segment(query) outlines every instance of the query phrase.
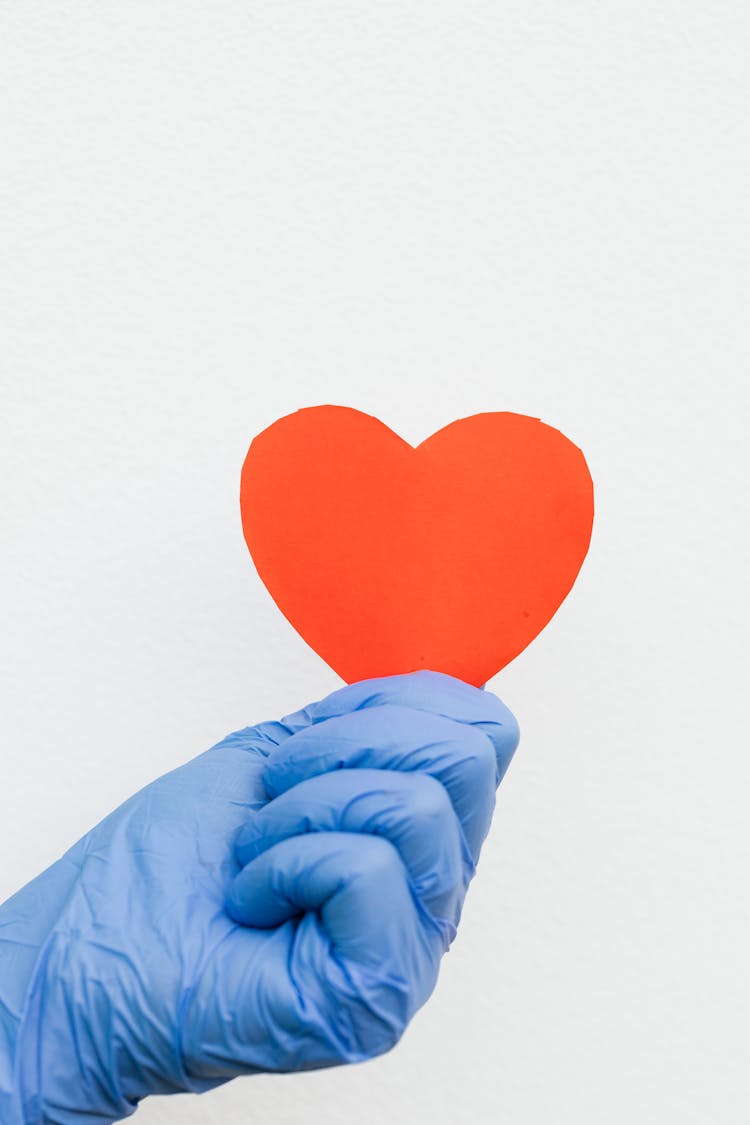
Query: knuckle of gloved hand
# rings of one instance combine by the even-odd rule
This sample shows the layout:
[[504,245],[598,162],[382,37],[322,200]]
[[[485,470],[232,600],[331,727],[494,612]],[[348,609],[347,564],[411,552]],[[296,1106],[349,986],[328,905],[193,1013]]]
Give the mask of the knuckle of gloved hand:
[[408,813],[415,821],[427,831],[432,827],[443,823],[448,815],[452,813],[452,807],[448,793],[444,785],[437,779],[429,774],[417,772],[413,775],[412,791],[409,796],[409,804]]
[[487,734],[475,727],[470,726],[465,729],[461,743],[461,754],[459,767],[464,784],[471,789],[476,788],[477,792],[483,793],[496,787],[498,770],[495,748]]
[[415,774],[410,787],[408,807],[402,811],[410,819],[414,836],[418,836],[424,870],[419,878],[412,877],[414,889],[422,900],[438,897],[452,900],[464,890],[473,872],[473,864],[468,853],[462,846],[460,825],[447,790],[441,782],[428,774]]
[[371,889],[371,893],[384,892],[392,881],[403,878],[403,863],[395,847],[385,837],[363,833],[357,837],[357,848],[349,858],[349,868],[347,881],[351,887],[363,882]]
[[520,742],[520,727],[515,717],[505,708],[502,722],[477,724],[478,728],[484,731],[494,747],[497,764],[497,781],[501,780]]

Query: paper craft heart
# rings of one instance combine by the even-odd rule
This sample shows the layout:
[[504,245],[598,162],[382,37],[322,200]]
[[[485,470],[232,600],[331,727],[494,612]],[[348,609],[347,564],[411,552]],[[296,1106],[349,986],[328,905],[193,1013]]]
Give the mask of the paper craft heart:
[[346,682],[426,668],[446,672],[479,686],[521,652],[549,621],[571,588],[589,546],[593,518],[593,486],[583,454],[562,433],[533,418],[510,413],[484,413],[453,422],[414,448],[375,418],[347,407],[321,406],[298,411],[275,422],[253,440],[243,466],[240,498],[244,536],[260,576],[282,613],[309,644]]

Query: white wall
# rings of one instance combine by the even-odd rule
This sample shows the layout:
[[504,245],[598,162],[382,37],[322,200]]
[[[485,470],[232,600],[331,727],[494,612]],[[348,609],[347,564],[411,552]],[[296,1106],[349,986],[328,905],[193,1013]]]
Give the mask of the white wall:
[[584,447],[596,482],[598,508],[592,550],[574,592],[546,632],[492,684],[518,715],[524,734],[454,949],[435,996],[390,1057],[348,1071],[242,1080],[211,1095],[151,1102],[137,1116],[146,1122],[379,1125],[383,1122],[729,1123],[741,1119],[746,1092],[748,787],[742,618],[747,567],[745,456],[748,366],[750,17],[746,3],[648,2],[316,2],[31,0],[0,11],[2,469],[2,788],[0,794],[0,898],[12,892],[135,788],[250,721],[277,716],[336,687],[338,681],[283,620],[254,575],[242,538],[237,501],[239,469],[253,433],[298,406],[333,401],[373,412],[414,443],[458,415],[506,409],[543,417]]

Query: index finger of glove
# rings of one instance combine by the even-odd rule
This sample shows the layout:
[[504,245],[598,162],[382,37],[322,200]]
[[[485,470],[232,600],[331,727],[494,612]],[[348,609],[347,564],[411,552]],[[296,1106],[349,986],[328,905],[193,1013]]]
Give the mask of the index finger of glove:
[[270,755],[263,768],[263,780],[269,797],[274,798],[313,777],[340,769],[372,769],[423,772],[437,779],[447,790],[474,861],[488,830],[494,806],[497,775],[496,753],[490,740],[482,730],[446,717],[391,704],[385,704],[320,721],[292,736]]
[[495,749],[497,768],[497,784],[502,779],[519,741],[519,728],[515,717],[497,696],[444,673],[422,670],[416,672],[377,678],[356,682],[334,692],[325,698],[283,718],[279,725],[289,736],[330,719],[387,705],[393,705],[448,718],[477,728],[486,734]]

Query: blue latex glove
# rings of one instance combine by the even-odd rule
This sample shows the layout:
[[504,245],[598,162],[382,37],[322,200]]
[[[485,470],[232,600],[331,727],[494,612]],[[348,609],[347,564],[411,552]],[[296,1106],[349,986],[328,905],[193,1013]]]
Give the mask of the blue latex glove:
[[441,674],[422,672],[354,684],[287,718],[238,731],[207,752],[136,793],[53,865],[0,908],[0,1119],[4,1125],[102,1123],[125,1118],[147,1094],[206,1090],[241,1073],[306,1069],[365,1059],[390,1049],[434,987],[440,958],[454,935],[467,885],[490,823],[496,788],[519,739],[516,722],[497,697]]

